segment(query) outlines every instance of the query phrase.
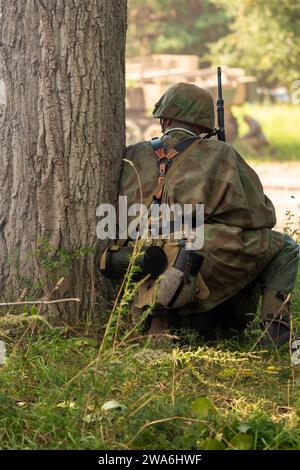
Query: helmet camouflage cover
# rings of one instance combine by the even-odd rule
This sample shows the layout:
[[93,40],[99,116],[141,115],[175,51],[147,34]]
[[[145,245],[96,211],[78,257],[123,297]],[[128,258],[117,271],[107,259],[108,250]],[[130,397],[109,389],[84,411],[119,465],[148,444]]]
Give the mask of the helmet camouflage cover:
[[153,113],[153,117],[160,118],[175,119],[181,121],[202,126],[211,131],[214,130],[214,123],[215,119],[214,114],[214,104],[211,94],[206,90],[195,85],[186,83],[179,83],[169,88],[156,104]]

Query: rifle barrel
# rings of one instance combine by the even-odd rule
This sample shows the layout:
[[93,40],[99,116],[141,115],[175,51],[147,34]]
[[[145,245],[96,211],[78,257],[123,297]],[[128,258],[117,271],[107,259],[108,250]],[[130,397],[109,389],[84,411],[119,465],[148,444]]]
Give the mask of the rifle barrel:
[[218,67],[217,70],[218,86],[218,99],[221,101],[223,101],[222,90],[222,74],[221,67]]
[[225,130],[224,125],[225,127],[224,118],[224,102],[222,94],[222,74],[221,67],[217,68],[218,90],[217,110],[218,122],[218,128],[217,132],[219,140],[224,142],[226,141],[225,134]]

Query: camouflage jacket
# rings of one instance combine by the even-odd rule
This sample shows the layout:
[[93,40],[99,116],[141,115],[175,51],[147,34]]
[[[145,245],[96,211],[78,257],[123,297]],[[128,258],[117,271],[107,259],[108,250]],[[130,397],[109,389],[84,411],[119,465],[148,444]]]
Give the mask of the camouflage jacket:
[[[176,203],[180,205],[202,203],[205,207],[204,247],[201,251],[205,259],[200,270],[210,291],[209,297],[196,305],[196,311],[208,311],[232,296],[252,281],[276,253],[282,248],[283,240],[282,234],[272,230],[276,222],[274,206],[264,193],[258,176],[243,159],[229,144],[211,139],[201,140],[191,153],[182,163],[170,179],[168,185],[167,201],[170,205]],[[158,182],[158,170],[157,159],[149,142],[141,142],[126,149],[126,158],[132,161],[139,173],[142,185],[144,200],[150,195]],[[140,193],[136,175],[130,165],[123,165],[120,182],[120,195],[127,195],[129,204],[140,201]],[[164,147],[168,150],[180,142],[190,137],[187,133],[180,131],[173,131],[163,136]]]

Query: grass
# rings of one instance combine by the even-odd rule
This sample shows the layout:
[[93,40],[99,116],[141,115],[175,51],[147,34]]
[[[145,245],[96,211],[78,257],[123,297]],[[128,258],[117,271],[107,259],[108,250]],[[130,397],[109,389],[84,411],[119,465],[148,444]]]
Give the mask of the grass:
[[275,152],[268,153],[262,156],[251,155],[251,151],[241,143],[236,142],[235,145],[241,153],[251,159],[257,159],[265,161],[300,161],[300,135],[299,131],[300,121],[300,109],[299,105],[269,105],[247,104],[242,107],[233,107],[233,113],[238,120],[241,136],[247,132],[247,125],[243,122],[242,115],[249,115],[255,119],[260,123],[265,134]]
[[[257,334],[250,330],[244,340],[223,341],[210,346],[201,343],[194,334],[186,332],[185,345],[164,345],[153,349],[146,339],[130,342],[106,351],[99,357],[96,341],[83,333],[67,327],[49,329],[43,324],[38,331],[31,326],[11,340],[6,340],[9,355],[6,364],[1,366],[0,391],[0,449],[229,449],[300,449],[299,411],[300,407],[297,384],[297,367],[292,367],[288,351],[264,351],[253,345]],[[300,313],[300,277],[293,304],[298,318]]]
[[[95,339],[88,334],[88,328],[50,328],[44,323],[35,328],[32,316],[31,323],[13,324],[14,336],[3,337],[7,348],[7,362],[0,366],[0,449],[7,449],[258,449],[300,449],[300,385],[299,366],[292,366],[287,348],[281,351],[265,351],[255,346],[258,333],[249,329],[244,339],[222,341],[209,346],[201,342],[195,334],[185,331],[185,341],[179,345],[171,344],[153,348],[146,338],[135,341],[126,340],[122,345],[117,345],[115,333],[106,335],[101,356]],[[240,121],[243,113],[254,116],[261,124],[276,153],[255,158],[266,160],[300,160],[299,106],[282,106],[262,107],[257,104],[233,110]],[[300,275],[293,303],[296,319],[300,325]],[[112,315],[110,322],[113,328],[125,326],[118,320],[128,306],[127,299],[121,301],[118,319]]]

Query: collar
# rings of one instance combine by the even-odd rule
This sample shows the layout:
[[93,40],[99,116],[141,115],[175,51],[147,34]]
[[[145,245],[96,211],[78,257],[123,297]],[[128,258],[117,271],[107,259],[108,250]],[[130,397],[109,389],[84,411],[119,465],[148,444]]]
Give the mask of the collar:
[[171,132],[176,131],[181,131],[191,135],[195,137],[200,137],[197,134],[187,129],[179,127],[174,127],[176,128],[171,128],[167,130],[164,134],[165,135],[167,135]]

